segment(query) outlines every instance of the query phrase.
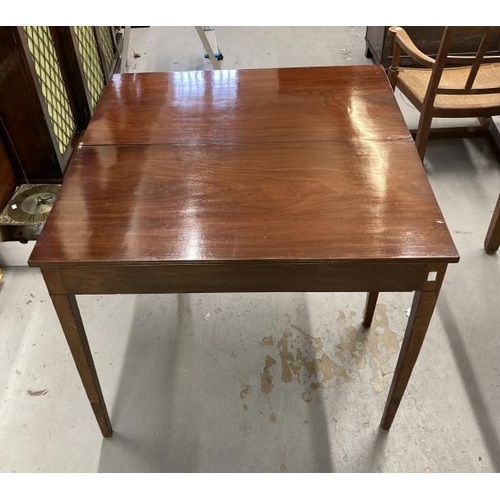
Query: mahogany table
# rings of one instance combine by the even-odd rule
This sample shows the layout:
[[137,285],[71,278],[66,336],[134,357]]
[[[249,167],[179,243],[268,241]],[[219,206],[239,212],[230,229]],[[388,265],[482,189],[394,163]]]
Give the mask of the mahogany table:
[[385,430],[390,427],[406,387],[429,324],[448,263],[460,260],[419,158],[381,66],[364,66],[115,75],[105,90],[81,144],[68,169],[57,201],[30,258],[30,265],[40,267],[86,391],[104,437],[113,434],[75,296],[79,294],[333,291],[337,292],[368,291],[364,325],[370,326],[379,291],[415,291],[412,309],[381,424]]

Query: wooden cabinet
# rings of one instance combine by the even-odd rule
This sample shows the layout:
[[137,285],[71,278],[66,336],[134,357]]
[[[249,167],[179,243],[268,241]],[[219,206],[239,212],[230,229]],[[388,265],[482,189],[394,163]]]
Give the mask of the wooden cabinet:
[[69,160],[110,76],[114,71],[120,56],[121,46],[117,45],[114,27],[50,27],[46,26],[14,27],[0,27],[0,60],[2,64],[0,83],[0,137],[17,174],[17,182],[41,183],[46,182],[60,182]]
[[[393,49],[393,41],[387,30],[389,26],[369,26],[366,30],[366,34],[365,38],[366,44],[366,57],[372,57],[375,63],[380,64],[387,68],[391,64]],[[435,57],[437,53],[445,27],[443,26],[403,26],[412,40],[418,48],[431,57]],[[475,53],[479,45],[480,40],[480,36],[472,35],[468,34],[457,38],[452,45],[451,53],[458,55],[462,55]],[[419,66],[414,60],[402,53],[400,61],[400,66]],[[496,42],[497,47],[500,43],[500,36]]]
[[14,192],[16,185],[16,176],[8,158],[3,144],[0,139],[0,207],[2,207],[6,204],[10,197]]

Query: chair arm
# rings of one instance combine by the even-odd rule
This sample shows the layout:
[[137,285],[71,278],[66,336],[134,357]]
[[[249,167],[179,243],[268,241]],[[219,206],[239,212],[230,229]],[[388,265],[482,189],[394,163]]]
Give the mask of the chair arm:
[[425,66],[431,68],[435,65],[435,60],[428,56],[420,50],[418,49],[404,29],[396,26],[389,27],[389,31],[394,37],[395,42],[409,55],[416,61]]

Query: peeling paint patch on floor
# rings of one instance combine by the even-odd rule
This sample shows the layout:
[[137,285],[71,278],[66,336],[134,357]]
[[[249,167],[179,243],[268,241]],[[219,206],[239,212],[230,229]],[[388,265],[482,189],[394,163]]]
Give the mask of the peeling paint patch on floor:
[[240,393],[240,398],[243,399],[247,398],[252,392],[252,387],[249,385],[243,385],[241,390]]
[[276,379],[286,383],[296,382],[305,388],[301,395],[305,402],[313,402],[315,390],[324,388],[327,384],[336,387],[348,382],[353,382],[360,377],[360,371],[370,368],[372,372],[370,383],[374,391],[378,393],[387,388],[387,376],[393,373],[383,368],[399,350],[399,339],[396,333],[390,329],[387,309],[384,304],[378,304],[371,329],[367,330],[361,325],[354,325],[355,314],[340,311],[336,322],[340,340],[330,349],[326,350],[322,339],[309,334],[290,322],[289,326],[275,342],[273,335],[263,338],[260,342],[261,346],[271,348],[277,353],[276,357],[267,354],[261,376],[261,393],[267,395],[275,387],[275,371],[278,371]]
[[261,340],[261,344],[264,346],[274,346],[274,342],[273,335],[269,335],[271,336],[266,337]]
[[276,360],[267,354],[265,361],[265,365],[263,371],[261,375],[261,391],[263,394],[267,394],[273,389],[274,385],[273,380],[274,380],[273,369],[274,365],[276,365]]
[[335,347],[337,357],[344,364],[357,366],[358,370],[362,370],[369,364],[372,369],[371,387],[378,393],[382,392],[386,387],[386,377],[394,372],[384,371],[383,366],[390,360],[392,356],[399,352],[399,339],[396,333],[389,328],[389,321],[385,304],[377,304],[372,327],[368,331],[361,327],[355,328],[342,310],[337,320],[338,327],[345,331],[341,341]]
[[[280,381],[287,383],[295,381],[306,388],[301,397],[308,403],[313,399],[312,392],[323,387],[325,381],[331,381],[337,385],[354,380],[342,366],[338,364],[323,351],[323,343],[322,339],[309,335],[296,325],[290,324],[289,328],[285,331],[276,344],[280,366]],[[268,394],[274,387],[272,371],[277,363],[275,359],[267,354],[261,377],[261,393]],[[262,340],[261,345],[273,347],[274,343],[263,341],[272,338],[272,336]]]

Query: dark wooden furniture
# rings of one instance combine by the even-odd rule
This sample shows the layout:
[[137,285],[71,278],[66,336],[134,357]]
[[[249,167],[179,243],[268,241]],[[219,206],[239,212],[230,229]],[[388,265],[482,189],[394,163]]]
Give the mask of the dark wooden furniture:
[[496,252],[500,246],[500,194],[489,226],[487,233],[484,245],[485,251],[490,254]]
[[[0,212],[7,203],[12,195],[14,194],[17,184],[16,172],[12,166],[3,144],[0,139]],[[6,239],[10,239],[10,231],[0,224],[0,242]],[[1,216],[0,221],[1,223]]]
[[[394,48],[393,45],[394,40],[388,31],[389,26],[368,26],[365,35],[366,48],[365,55],[372,58],[376,64],[380,64],[387,68],[391,65]],[[421,51],[434,58],[437,54],[444,31],[445,26],[402,26],[415,44]],[[450,52],[455,55],[471,55],[477,48],[479,40],[476,34],[464,34],[454,42]],[[406,54],[402,54],[399,65],[414,67],[418,65],[413,58]],[[496,44],[497,48],[500,44],[500,37],[496,37]]]
[[448,264],[458,261],[459,257],[382,67],[365,66],[115,75],[105,91],[67,173],[58,200],[28,263],[40,267],[103,435],[111,436],[112,430],[75,297],[79,294],[301,291],[368,291],[364,325],[371,323],[378,291],[416,291],[411,313],[381,425],[388,430],[394,418],[422,344]]
[[[25,30],[20,27],[0,27],[0,56],[2,60],[2,78],[0,82],[0,112],[3,141],[9,155],[23,172],[23,181],[38,182],[44,179],[56,180],[61,178],[70,155],[77,139],[77,130],[68,100],[68,93],[61,76],[54,47],[51,41],[49,29],[40,33],[45,43],[39,44],[45,48],[43,59],[50,61],[41,65],[44,75],[49,73],[54,83],[45,87],[45,94],[40,81]],[[49,110],[48,99],[55,103],[53,116]],[[57,133],[54,121],[59,123]]]
[[[493,123],[490,117],[500,115],[500,55],[497,39],[500,34],[500,27],[447,27],[445,31],[435,60],[419,50],[403,28],[393,27],[389,29],[395,40],[392,64],[389,70],[389,78],[393,88],[398,87],[402,92],[420,112],[420,118],[416,135],[416,147],[423,160],[431,128],[431,122],[434,117],[452,118],[479,118],[478,130],[487,134],[495,146],[498,133],[492,134]],[[478,37],[478,42],[474,56],[456,56],[449,53],[454,39],[461,37],[464,33]],[[400,68],[399,64],[402,51],[426,68]],[[485,55],[494,46],[496,55]],[[469,135],[472,128],[467,128],[464,132]]]
[[59,182],[63,176],[71,156],[91,116],[105,85],[119,61],[122,42],[116,43],[116,29],[112,27],[97,27],[1,26],[0,31],[0,62],[2,60],[0,86],[0,135],[17,175],[17,183]]
[[2,142],[0,139],[0,208],[4,206],[10,198],[14,192],[16,185],[16,178],[15,173],[11,165]]

